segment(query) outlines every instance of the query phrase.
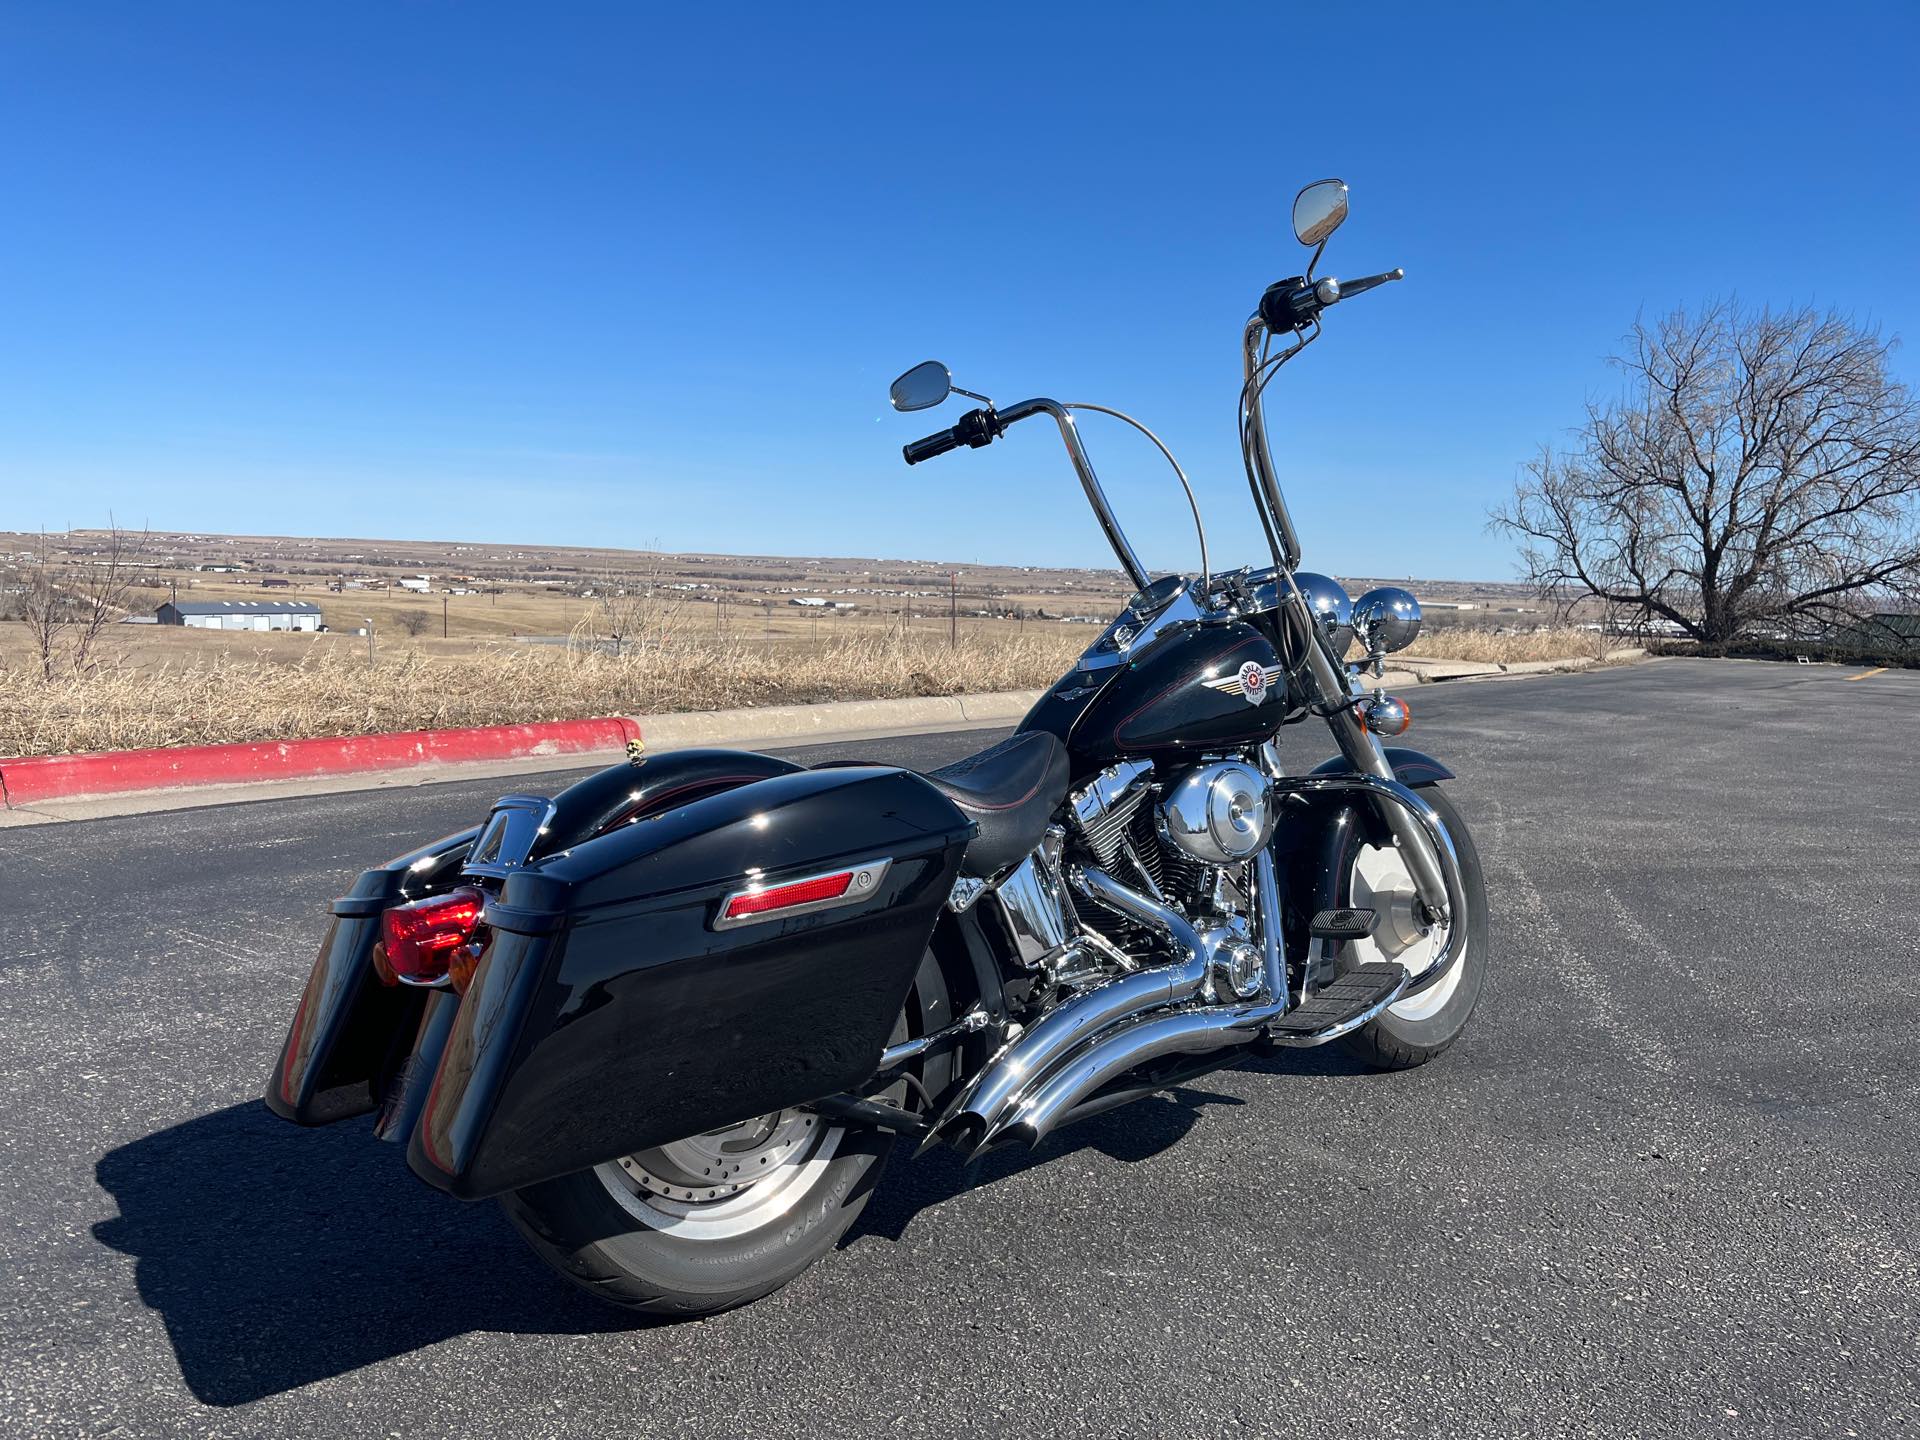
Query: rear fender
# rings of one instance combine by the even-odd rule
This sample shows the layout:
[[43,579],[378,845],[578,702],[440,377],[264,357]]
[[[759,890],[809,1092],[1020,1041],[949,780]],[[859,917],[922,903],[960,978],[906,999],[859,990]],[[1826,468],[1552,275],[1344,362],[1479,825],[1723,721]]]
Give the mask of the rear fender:
[[479,830],[459,832],[362,873],[347,893],[332,903],[330,928],[323,940],[266,1091],[266,1103],[277,1115],[303,1125],[327,1124],[374,1110],[385,1082],[404,1059],[420,1021],[428,991],[382,985],[372,967],[371,956],[385,909],[451,887]]
[[[451,1028],[409,1144],[409,1164],[424,1180],[463,1198],[476,1198],[586,1168],[655,1145],[847,1090],[872,1077],[974,828],[947,798],[917,774],[880,766],[801,771],[700,798],[553,853],[510,874],[483,916],[493,938]],[[713,923],[726,896],[750,883],[772,884],[884,858],[888,863],[869,896],[856,903],[723,929]]]
[[732,787],[798,771],[804,767],[770,755],[718,749],[688,749],[613,766],[585,778],[554,796],[545,830],[530,852],[536,857],[551,855],[645,814],[654,814]]

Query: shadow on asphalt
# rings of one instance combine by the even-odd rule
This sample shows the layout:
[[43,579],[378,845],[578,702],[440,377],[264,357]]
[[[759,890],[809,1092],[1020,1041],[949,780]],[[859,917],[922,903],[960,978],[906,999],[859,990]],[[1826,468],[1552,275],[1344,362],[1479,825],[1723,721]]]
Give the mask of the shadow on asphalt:
[[253,1102],[216,1111],[111,1151],[97,1164],[96,1179],[117,1201],[120,1215],[93,1228],[98,1240],[135,1258],[139,1296],[163,1318],[187,1387],[203,1404],[240,1405],[403,1354],[472,1329],[564,1335],[620,1328],[629,1322],[561,1281],[535,1259],[495,1205],[465,1205],[414,1179],[395,1147],[372,1140],[369,1121],[302,1131]]
[[[537,1334],[581,1334],[662,1323],[624,1316],[573,1290],[535,1259],[495,1206],[459,1203],[415,1180],[397,1149],[372,1140],[370,1121],[299,1130],[252,1102],[207,1114],[106,1153],[95,1178],[114,1198],[120,1214],[93,1227],[97,1240],[135,1258],[138,1294],[163,1320],[187,1387],[203,1404],[241,1405],[398,1356],[471,1330]],[[946,1149],[891,1166],[844,1245],[869,1236],[898,1242],[921,1212],[1087,1148],[1126,1164],[1148,1159],[1184,1139],[1207,1107],[1247,1103],[1188,1084],[1071,1126],[1032,1151],[1003,1149],[970,1166]],[[1299,1055],[1245,1065],[1256,1071],[1349,1073],[1350,1061]]]
[[[891,1165],[859,1221],[842,1241],[843,1247],[869,1235],[898,1242],[916,1216],[971,1190],[977,1190],[1088,1148],[1122,1163],[1139,1163],[1175,1145],[1199,1123],[1206,1106],[1243,1106],[1244,1099],[1196,1088],[1196,1080],[1067,1127],[1031,1151],[1011,1147],[994,1151],[970,1165],[951,1150],[935,1150],[909,1163]],[[1364,1077],[1378,1073],[1334,1046],[1283,1051],[1267,1057],[1249,1056],[1229,1068],[1247,1073],[1304,1076]]]

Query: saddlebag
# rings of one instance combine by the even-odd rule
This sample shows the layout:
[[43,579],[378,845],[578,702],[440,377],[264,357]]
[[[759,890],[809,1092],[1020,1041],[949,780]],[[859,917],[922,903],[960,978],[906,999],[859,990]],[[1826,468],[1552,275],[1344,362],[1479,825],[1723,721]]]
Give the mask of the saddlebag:
[[[640,821],[512,872],[482,917],[491,940],[451,1021],[409,1140],[409,1164],[424,1180],[466,1199],[494,1194],[857,1086],[875,1072],[973,828],[946,797],[913,773],[877,766],[797,772],[731,790]],[[853,901],[724,924],[721,907],[744,889],[767,889],[862,866],[872,886]]]

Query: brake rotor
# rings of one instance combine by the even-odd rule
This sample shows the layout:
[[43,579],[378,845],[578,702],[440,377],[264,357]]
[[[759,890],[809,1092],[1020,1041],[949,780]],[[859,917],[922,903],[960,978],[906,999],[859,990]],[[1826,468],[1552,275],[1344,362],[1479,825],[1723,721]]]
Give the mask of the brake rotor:
[[639,1188],[664,1199],[695,1203],[726,1198],[746,1189],[799,1156],[815,1133],[819,1117],[810,1112],[789,1108],[621,1158],[617,1164]]

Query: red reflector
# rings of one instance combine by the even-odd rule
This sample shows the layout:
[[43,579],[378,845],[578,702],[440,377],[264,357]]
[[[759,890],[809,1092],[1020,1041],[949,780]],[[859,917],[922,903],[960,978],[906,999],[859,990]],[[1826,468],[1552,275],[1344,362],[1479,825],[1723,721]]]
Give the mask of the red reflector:
[[725,918],[734,919],[844,896],[852,883],[854,872],[851,870],[762,890],[734,895],[726,906]]
[[400,981],[418,984],[434,984],[446,977],[453,952],[470,940],[479,920],[485,897],[480,890],[464,886],[442,895],[428,897],[387,910],[382,917],[382,942],[386,967]]

